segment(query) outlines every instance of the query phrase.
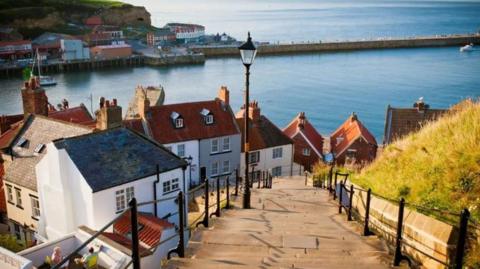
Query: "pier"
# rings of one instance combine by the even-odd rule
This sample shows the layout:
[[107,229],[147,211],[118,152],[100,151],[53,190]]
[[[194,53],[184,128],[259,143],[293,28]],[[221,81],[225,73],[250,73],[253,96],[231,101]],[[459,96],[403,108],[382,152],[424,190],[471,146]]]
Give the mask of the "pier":
[[[476,44],[480,43],[480,34],[470,34],[468,35],[434,36],[426,37],[420,37],[397,39],[387,39],[359,41],[318,42],[308,42],[285,44],[261,44],[257,46],[258,54],[263,55],[288,54],[308,53],[317,52],[329,52],[355,50],[382,49],[405,48],[437,47],[456,46],[462,46],[466,44],[472,43]],[[198,46],[193,48],[194,52],[202,53],[207,57],[237,56],[239,52],[237,46]]]

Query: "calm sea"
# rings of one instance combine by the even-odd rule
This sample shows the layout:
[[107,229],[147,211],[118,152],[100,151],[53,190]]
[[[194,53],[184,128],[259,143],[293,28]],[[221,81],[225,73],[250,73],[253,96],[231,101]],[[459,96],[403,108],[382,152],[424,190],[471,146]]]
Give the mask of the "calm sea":
[[[329,134],[354,111],[381,143],[386,105],[409,107],[421,96],[434,108],[445,108],[467,97],[480,97],[480,51],[461,53],[457,47],[445,48],[400,49],[308,54],[289,56],[259,56],[252,68],[251,98],[258,100],[263,112],[280,127],[285,126],[299,111],[305,111],[309,118],[322,134]],[[257,40],[293,40],[360,39],[364,37],[403,36],[474,32],[480,27],[480,3],[455,2],[339,1],[332,3],[316,1],[204,1],[196,6],[180,0],[175,5],[159,4],[143,3],[152,12],[154,24],[160,25],[168,21],[180,21],[200,23],[207,26],[207,32],[227,32],[240,38],[248,28]],[[50,102],[55,104],[65,97],[74,105],[83,102],[90,108],[88,97],[92,92],[94,99],[94,109],[99,97],[116,98],[125,109],[137,85],[163,85],[166,90],[166,103],[211,99],[215,96],[220,85],[227,85],[231,91],[231,102],[234,110],[238,110],[243,101],[242,91],[244,80],[244,70],[238,58],[210,59],[203,65],[157,68],[149,67],[114,69],[91,72],[56,74],[59,85],[46,89]],[[20,79],[2,79],[0,83],[0,114],[21,113]],[[230,10],[226,4],[231,2],[235,10]],[[212,4],[211,10],[206,3]]]

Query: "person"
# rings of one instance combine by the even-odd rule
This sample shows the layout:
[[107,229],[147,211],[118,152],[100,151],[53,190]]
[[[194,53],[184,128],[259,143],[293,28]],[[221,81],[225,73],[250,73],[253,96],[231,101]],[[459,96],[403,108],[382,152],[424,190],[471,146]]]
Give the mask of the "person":
[[[75,262],[78,264],[83,264],[84,269],[85,268],[89,268],[90,264],[90,261],[94,261],[93,260],[98,258],[98,254],[96,253],[95,252],[93,247],[90,247],[87,253],[80,259],[75,259]],[[97,261],[93,262],[96,263],[96,262]]]
[[59,246],[56,246],[53,250],[52,256],[51,257],[52,265],[55,265],[61,262],[63,258],[62,256],[61,249]]

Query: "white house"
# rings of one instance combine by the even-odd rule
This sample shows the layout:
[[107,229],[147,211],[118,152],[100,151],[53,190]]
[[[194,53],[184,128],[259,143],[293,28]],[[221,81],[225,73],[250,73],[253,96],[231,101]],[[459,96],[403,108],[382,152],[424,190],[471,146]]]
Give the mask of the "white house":
[[[262,171],[268,171],[274,176],[291,176],[293,167],[294,141],[287,136],[265,116],[261,115],[258,103],[254,101],[250,103],[249,114],[249,172],[254,171],[252,175],[254,179],[258,178]],[[242,130],[242,140],[243,142],[244,124],[244,108],[237,113],[237,123]],[[245,164],[244,145],[242,141],[241,175],[244,174]]]
[[64,61],[81,60],[85,60],[90,58],[90,51],[88,47],[84,47],[83,44],[84,43],[80,40],[71,40],[61,39],[60,42],[62,54],[62,58]]
[[[47,145],[47,153],[36,167],[37,179],[42,214],[39,224],[39,233],[50,240],[57,238],[74,231],[80,226],[84,225],[95,230],[100,229],[128,208],[128,203],[133,196],[140,203],[166,198],[173,198],[159,203],[142,206],[137,209],[144,215],[158,221],[157,225],[164,234],[173,234],[174,229],[169,229],[179,224],[178,204],[174,201],[179,191],[188,189],[185,174],[187,163],[160,145],[137,133],[126,128],[120,127],[81,136],[57,140]],[[178,237],[167,245],[163,245],[155,251],[154,260],[158,260],[165,255],[167,250],[177,244]],[[115,224],[107,231],[117,237],[129,241],[127,232],[116,231]],[[148,221],[144,226],[148,228],[154,221]],[[158,236],[163,236],[161,231]]]

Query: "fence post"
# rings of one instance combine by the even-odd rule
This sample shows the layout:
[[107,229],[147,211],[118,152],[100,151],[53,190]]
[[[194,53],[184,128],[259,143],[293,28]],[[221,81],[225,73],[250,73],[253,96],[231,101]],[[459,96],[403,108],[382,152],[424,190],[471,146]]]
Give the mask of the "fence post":
[[352,221],[352,212],[353,202],[354,188],[353,183],[350,187],[350,197],[349,202],[348,217],[348,221]]
[[[336,195],[337,178],[337,173],[336,171],[334,181],[333,196],[333,200],[335,200],[337,196]],[[341,189],[340,191],[340,197],[341,195]]]
[[461,269],[463,265],[463,262],[465,246],[467,234],[468,221],[470,216],[470,211],[469,213],[468,209],[463,209],[461,213],[460,222],[459,238],[458,239],[456,248],[456,252],[454,268],[457,269]]
[[371,189],[369,188],[367,192],[367,197],[366,206],[365,217],[364,230],[363,235],[366,236],[371,235],[371,233],[369,229],[369,215],[370,211],[371,193]]
[[263,174],[263,172],[262,170],[259,176],[261,177],[258,178],[258,182],[257,189],[260,189],[261,185],[261,178]]
[[136,198],[132,198],[129,203],[129,205],[131,209],[131,226],[132,256],[132,260],[133,268],[136,269],[140,269],[140,265],[139,244],[138,226],[137,213],[137,203]]
[[220,177],[217,177],[216,186],[217,184],[217,195],[216,200],[217,206],[216,211],[211,213],[210,217],[214,215],[217,217],[221,217],[221,212],[220,195]]
[[[178,194],[177,202],[178,202],[179,227],[179,241],[177,246],[175,249],[171,249],[168,253],[167,257],[170,259],[171,255],[173,252],[177,253],[179,257],[184,258],[185,256],[185,247],[184,228],[185,224],[184,213],[184,196],[182,191],[181,190]],[[133,226],[132,228],[132,233],[133,231]]]
[[203,221],[196,224],[196,228],[197,227],[201,224],[206,228],[210,227],[209,226],[209,181],[207,177],[204,182],[205,186],[204,190],[205,192],[205,200],[204,217]]
[[271,190],[273,183],[273,177],[270,173],[269,178],[269,187]]
[[[340,182],[339,198],[338,201],[339,199],[339,214],[343,213],[342,212],[342,204],[343,188],[343,182]],[[336,182],[336,177],[335,180]]]
[[394,266],[399,266],[400,262],[403,258],[403,256],[401,252],[401,243],[402,239],[403,221],[404,211],[405,201],[402,197],[399,203],[399,209],[397,225],[396,243],[396,247],[394,257]]
[[235,174],[236,178],[235,183],[235,196],[238,196],[239,180],[239,174],[238,169],[235,169]]
[[307,176],[307,172],[305,172],[305,186],[307,186],[307,180],[308,182]]
[[230,195],[229,180],[229,176],[227,176],[226,181],[226,196],[227,194],[226,198],[227,200],[226,204],[226,208],[229,209],[230,207]]

